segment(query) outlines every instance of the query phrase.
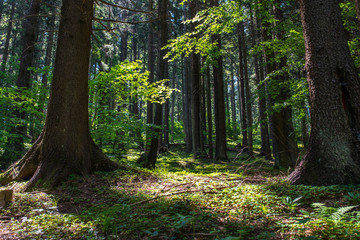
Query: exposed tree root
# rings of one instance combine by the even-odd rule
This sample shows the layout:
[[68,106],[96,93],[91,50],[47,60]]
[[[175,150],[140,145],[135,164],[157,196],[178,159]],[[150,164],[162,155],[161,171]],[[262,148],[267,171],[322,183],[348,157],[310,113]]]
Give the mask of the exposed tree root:
[[42,135],[33,146],[24,156],[24,157],[9,167],[7,171],[0,175],[0,185],[5,185],[11,182],[29,180],[28,182],[22,190],[26,191],[37,185],[40,185],[46,187],[54,187],[69,176],[73,174],[77,174],[83,176],[88,175],[96,171],[112,171],[118,169],[120,166],[116,163],[110,160],[95,144],[91,139],[89,159],[85,159],[82,163],[78,164],[74,161],[68,160],[72,155],[57,151],[50,153],[44,153],[42,148],[43,146]]

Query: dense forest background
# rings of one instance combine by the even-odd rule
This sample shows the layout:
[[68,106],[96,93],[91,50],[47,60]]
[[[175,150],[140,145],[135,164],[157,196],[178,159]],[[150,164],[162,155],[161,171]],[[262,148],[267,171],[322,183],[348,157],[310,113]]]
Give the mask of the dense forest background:
[[[134,169],[157,169],[162,154],[171,154],[175,151],[190,155],[194,161],[206,161],[211,164],[228,164],[242,160],[246,170],[249,162],[265,164],[267,173],[276,171],[291,184],[319,185],[360,184],[360,118],[360,84],[358,76],[360,65],[360,5],[358,1],[310,0],[291,1],[275,0],[244,1],[156,0],[138,1],[116,0],[75,1],[66,0],[30,1],[0,0],[0,170],[0,184],[5,185],[17,180],[30,180],[22,190],[29,190],[36,186],[57,186],[74,174],[86,176],[100,170],[130,169],[141,176],[149,173]],[[289,212],[294,213],[300,198],[293,196],[284,200]],[[322,211],[338,212],[317,204],[314,209],[321,215]],[[147,235],[157,237],[158,232],[148,230]],[[125,159],[135,153],[136,158],[127,163]],[[348,198],[352,201],[360,196],[351,193]],[[340,214],[346,214],[352,207]]]
[[[220,161],[227,161],[226,151],[230,148],[251,155],[256,151],[274,163],[275,168],[293,168],[300,158],[299,149],[308,144],[311,130],[309,92],[306,80],[304,40],[298,3],[277,1],[241,1],[219,2],[187,1],[183,2],[169,1],[104,2],[96,1],[92,24],[91,53],[89,68],[89,118],[91,135],[97,145],[107,152],[119,156],[132,148],[141,149],[147,156],[152,148],[167,150],[173,144],[186,144],[186,152],[192,152],[196,158],[206,157]],[[2,36],[1,63],[1,168],[5,169],[24,154],[25,150],[38,139],[44,126],[48,98],[53,74],[61,3],[57,1],[23,1],[1,1],[1,32]],[[346,37],[355,66],[359,66],[358,41],[359,23],[356,13],[356,5],[351,1],[341,1],[340,5]],[[147,167],[155,167],[156,152],[144,162]],[[152,137],[157,138],[156,145],[150,146]]]

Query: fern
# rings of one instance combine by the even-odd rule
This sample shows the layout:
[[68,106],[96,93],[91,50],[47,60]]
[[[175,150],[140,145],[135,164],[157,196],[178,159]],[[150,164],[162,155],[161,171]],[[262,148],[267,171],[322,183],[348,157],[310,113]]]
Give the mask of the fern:
[[329,220],[334,221],[335,224],[342,220],[343,218],[348,217],[349,217],[348,213],[353,209],[357,207],[358,206],[349,206],[337,208],[329,207],[322,203],[314,203],[311,205],[314,209],[314,214],[313,212],[314,217],[322,218],[326,220]]
[[332,214],[331,215],[331,219],[336,223],[338,222],[346,216],[346,212],[347,213],[353,209],[357,207],[358,206],[347,206],[345,207],[341,207],[337,209],[337,211]]

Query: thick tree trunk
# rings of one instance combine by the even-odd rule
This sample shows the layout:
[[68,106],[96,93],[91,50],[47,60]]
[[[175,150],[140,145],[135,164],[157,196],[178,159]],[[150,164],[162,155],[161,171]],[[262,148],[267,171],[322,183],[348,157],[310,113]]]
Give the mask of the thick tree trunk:
[[11,10],[8,24],[7,28],[7,32],[5,42],[3,53],[3,60],[2,62],[0,71],[5,72],[7,60],[9,55],[9,50],[11,34],[12,30],[14,15],[15,14],[16,2],[17,1],[13,0],[11,4]]
[[30,179],[25,188],[30,188],[40,181],[44,185],[56,185],[71,174],[87,175],[97,170],[113,170],[118,166],[108,159],[94,143],[90,135],[88,113],[88,73],[90,49],[90,40],[92,25],[93,7],[94,1],[72,0],[63,0],[54,72],[49,103],[45,125],[41,135],[35,144],[23,158],[12,166],[9,170],[0,176],[0,183],[5,184],[11,181],[21,179]]
[[289,177],[290,181],[294,184],[329,185],[342,184],[360,184],[360,148],[359,144],[360,128],[360,82],[349,51],[343,26],[338,1],[334,0],[299,0],[305,41],[306,53],[306,68],[310,95],[311,117],[311,131],[309,144],[301,162]]

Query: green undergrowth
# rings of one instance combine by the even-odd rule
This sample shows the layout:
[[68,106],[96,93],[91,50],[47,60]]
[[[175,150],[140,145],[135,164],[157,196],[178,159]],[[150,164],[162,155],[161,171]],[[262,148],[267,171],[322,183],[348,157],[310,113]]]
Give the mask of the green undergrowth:
[[15,200],[4,209],[0,210],[1,221],[7,224],[18,239],[222,239],[226,240],[237,239],[360,239],[360,215],[358,205],[360,201],[359,186],[331,186],[327,187],[293,186],[286,181],[286,171],[274,170],[270,163],[259,157],[238,156],[234,153],[228,153],[232,158],[230,162],[216,163],[207,159],[193,159],[190,155],[171,149],[171,151],[160,156],[157,169],[153,171],[140,168],[135,163],[139,153],[129,152],[124,162],[130,167],[126,170],[120,170],[109,173],[100,172],[86,178],[74,176],[52,192],[38,189],[31,193],[15,193]]

